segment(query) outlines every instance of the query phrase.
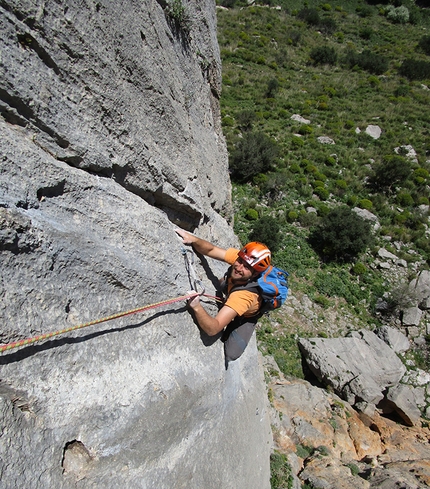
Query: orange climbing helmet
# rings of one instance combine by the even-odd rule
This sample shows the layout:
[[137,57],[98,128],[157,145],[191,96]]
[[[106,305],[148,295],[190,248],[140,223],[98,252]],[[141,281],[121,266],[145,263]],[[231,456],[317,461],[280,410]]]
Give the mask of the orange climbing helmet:
[[247,244],[239,251],[238,256],[254,269],[255,271],[259,272],[263,272],[270,266],[271,262],[271,253],[267,246],[262,243],[258,242],[251,242]]

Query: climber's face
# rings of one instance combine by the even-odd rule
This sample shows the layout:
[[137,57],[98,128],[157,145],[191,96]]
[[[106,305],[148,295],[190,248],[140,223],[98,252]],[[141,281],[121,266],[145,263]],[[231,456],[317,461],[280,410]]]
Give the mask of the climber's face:
[[252,278],[256,273],[252,267],[239,257],[234,263],[232,267],[231,278],[233,282],[246,282]]

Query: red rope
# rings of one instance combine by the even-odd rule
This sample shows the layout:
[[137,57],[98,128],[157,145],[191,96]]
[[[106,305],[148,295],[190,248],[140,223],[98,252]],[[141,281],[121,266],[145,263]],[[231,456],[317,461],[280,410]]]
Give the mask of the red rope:
[[[44,334],[34,337],[17,341],[7,344],[0,345],[0,353],[23,346],[27,345],[46,339],[97,324],[140,312],[185,300],[192,298],[199,294],[194,292],[186,295],[152,304],[131,310],[115,314],[107,317],[101,318],[85,323],[67,328],[54,332]],[[204,296],[210,298],[220,301],[222,300],[217,297],[211,296],[204,294]]]

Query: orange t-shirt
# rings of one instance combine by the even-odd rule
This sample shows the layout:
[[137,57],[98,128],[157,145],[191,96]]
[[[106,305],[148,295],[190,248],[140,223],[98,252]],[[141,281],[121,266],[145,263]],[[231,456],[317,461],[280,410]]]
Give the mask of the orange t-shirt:
[[[249,317],[256,314],[261,306],[262,300],[259,294],[245,290],[233,291],[230,295],[229,293],[233,285],[230,279],[227,285],[227,294],[229,294],[225,304],[236,312],[240,316]],[[231,265],[235,262],[238,256],[238,250],[233,248],[226,249],[225,261]]]

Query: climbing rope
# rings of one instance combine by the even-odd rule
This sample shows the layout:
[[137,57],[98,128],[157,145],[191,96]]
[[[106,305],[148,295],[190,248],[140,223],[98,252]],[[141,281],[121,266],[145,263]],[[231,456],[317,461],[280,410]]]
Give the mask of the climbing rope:
[[[77,325],[57,331],[44,334],[34,337],[17,341],[7,344],[0,345],[0,353],[37,342],[73,331],[119,318],[129,315],[138,313],[155,308],[175,303],[181,301],[190,299],[200,294],[196,292],[190,292],[189,294],[141,307],[94,320],[89,322]],[[220,300],[219,298],[208,295],[204,296],[216,300]]]
[[[194,290],[185,295],[152,304],[98,319],[85,323],[77,325],[57,331],[44,334],[38,336],[17,341],[7,344],[0,345],[0,353],[50,338],[87,327],[141,312],[171,304],[181,301],[190,299],[197,296],[202,296],[220,302],[224,302],[218,297],[206,294],[202,282],[197,277],[193,268],[194,258],[193,253],[190,261],[186,250],[182,247],[181,251],[185,258],[186,267],[191,286]],[[201,293],[197,291],[199,287],[203,289]]]

